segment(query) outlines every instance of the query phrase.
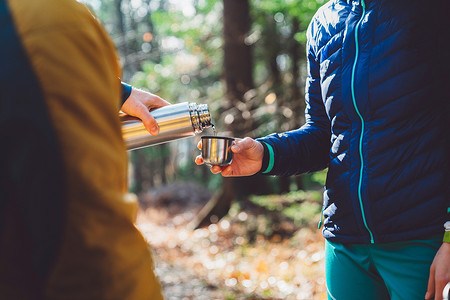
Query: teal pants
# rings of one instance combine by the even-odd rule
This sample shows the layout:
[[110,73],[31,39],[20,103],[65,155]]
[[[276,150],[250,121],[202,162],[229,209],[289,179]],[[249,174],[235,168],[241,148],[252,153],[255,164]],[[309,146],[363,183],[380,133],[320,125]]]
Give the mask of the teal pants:
[[438,249],[442,243],[442,236],[436,237],[429,240],[420,240],[382,244],[367,244],[361,245],[353,244],[347,245],[326,241],[325,250],[325,261],[328,300],[407,300],[424,299],[427,288],[430,266]]

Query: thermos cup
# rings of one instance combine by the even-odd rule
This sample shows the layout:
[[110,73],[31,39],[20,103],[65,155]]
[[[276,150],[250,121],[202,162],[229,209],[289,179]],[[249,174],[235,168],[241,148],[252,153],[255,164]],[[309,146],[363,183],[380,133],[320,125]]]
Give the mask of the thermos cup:
[[231,147],[235,139],[230,137],[216,136],[202,136],[202,149],[201,149],[203,161],[207,164],[211,166],[217,165],[224,166],[230,164],[232,160],[233,156],[233,152],[231,151]]
[[150,112],[157,122],[160,130],[159,134],[156,136],[151,135],[146,129],[140,119],[124,114],[119,117],[122,125],[122,134],[126,144],[127,150],[133,150],[145,147],[159,144],[183,138],[190,137],[202,132],[206,128],[213,126],[207,104],[200,104],[186,102],[165,106],[154,110]]

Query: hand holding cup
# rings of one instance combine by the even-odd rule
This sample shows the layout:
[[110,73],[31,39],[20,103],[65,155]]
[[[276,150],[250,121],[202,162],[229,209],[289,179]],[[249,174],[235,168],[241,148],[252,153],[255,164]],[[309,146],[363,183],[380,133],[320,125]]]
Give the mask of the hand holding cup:
[[[220,151],[215,155],[212,147],[206,145],[204,149],[204,144],[207,140],[207,138],[223,138],[225,137],[210,136],[206,136],[199,142],[197,146],[199,150],[202,150],[202,155],[197,156],[195,160],[196,165],[200,165],[205,163],[211,166],[211,172],[215,174],[220,173],[225,177],[246,176],[254,175],[261,169],[264,150],[260,142],[250,138],[239,139],[225,138],[226,139],[231,139],[231,143],[226,148],[228,152]],[[221,141],[222,146],[219,149],[226,149],[223,147],[226,141]],[[213,160],[209,157],[223,157]],[[226,162],[228,158],[230,161]]]

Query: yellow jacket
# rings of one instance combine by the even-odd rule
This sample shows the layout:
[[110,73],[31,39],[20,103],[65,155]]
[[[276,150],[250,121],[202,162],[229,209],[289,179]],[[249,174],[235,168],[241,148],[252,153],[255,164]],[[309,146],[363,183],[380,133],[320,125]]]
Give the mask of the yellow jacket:
[[0,194],[0,299],[94,299],[98,300],[107,299],[162,299],[161,288],[154,274],[151,253],[146,242],[134,225],[137,201],[127,195],[127,157],[118,117],[121,87],[119,83],[120,71],[114,47],[108,36],[86,7],[73,0],[0,0],[0,39],[2,43],[0,81],[0,127],[9,129],[0,131],[0,139],[11,141],[3,145],[0,154],[2,164]]

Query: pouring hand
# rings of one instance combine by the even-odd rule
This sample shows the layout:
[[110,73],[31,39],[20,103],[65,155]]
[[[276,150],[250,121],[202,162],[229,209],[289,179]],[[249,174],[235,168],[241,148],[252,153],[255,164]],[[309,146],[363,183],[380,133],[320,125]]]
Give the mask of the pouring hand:
[[148,92],[144,91],[138,89],[133,87],[130,95],[124,103],[121,108],[122,111],[127,114],[133,116],[138,117],[143,123],[148,132],[153,135],[157,135],[159,132],[159,128],[157,123],[149,111],[153,109],[169,105],[171,104],[158,96]]
[[[231,149],[233,152],[233,159],[231,164],[226,166],[211,166],[211,172],[215,174],[221,173],[225,177],[250,176],[256,174],[261,169],[264,149],[261,144],[253,139],[247,137],[243,139],[236,140]],[[200,155],[196,157],[195,161],[197,165],[203,164],[203,159]],[[201,149],[201,141],[197,146]]]

